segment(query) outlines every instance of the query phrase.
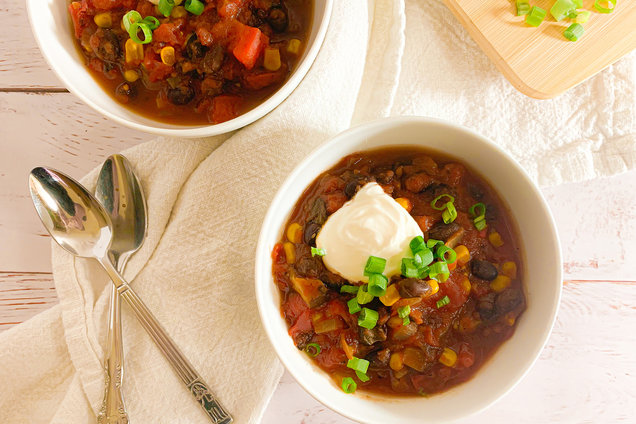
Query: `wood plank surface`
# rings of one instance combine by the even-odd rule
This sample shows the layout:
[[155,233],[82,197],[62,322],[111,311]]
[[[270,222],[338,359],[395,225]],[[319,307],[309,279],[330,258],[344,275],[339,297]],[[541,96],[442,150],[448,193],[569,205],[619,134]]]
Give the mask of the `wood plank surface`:
[[584,26],[585,34],[576,42],[570,42],[563,35],[563,31],[572,23],[568,19],[557,23],[549,11],[555,0],[536,0],[529,3],[547,10],[547,18],[537,29],[524,24],[525,16],[517,17],[514,2],[508,0],[444,0],[445,3],[497,67],[516,88],[528,96],[540,99],[552,98],[589,78],[636,48],[636,1],[620,1],[612,14],[597,13],[593,7],[594,0],[583,0],[583,7],[593,11],[591,18]]
[[51,273],[10,273],[0,272],[0,331],[5,330],[34,316],[58,303]]

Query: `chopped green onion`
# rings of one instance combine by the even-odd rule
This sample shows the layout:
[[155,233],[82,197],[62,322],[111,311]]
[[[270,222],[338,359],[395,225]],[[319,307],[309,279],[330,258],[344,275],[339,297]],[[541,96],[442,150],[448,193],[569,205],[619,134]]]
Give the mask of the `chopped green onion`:
[[[152,32],[148,24],[141,22],[135,22],[130,25],[129,34],[130,38],[137,44],[149,44],[152,40]],[[140,30],[144,33],[144,38],[142,41],[138,36],[138,32]]]
[[578,40],[584,33],[584,28],[581,24],[575,23],[571,25],[564,31],[564,37],[569,40],[574,42]]
[[156,18],[153,16],[146,16],[142,21],[142,22],[147,24],[148,25],[150,29],[154,31],[156,29],[160,26],[160,21]]
[[555,18],[556,21],[560,21],[569,17],[572,12],[576,13],[576,7],[575,3],[571,0],[557,0],[554,4],[550,10],[551,15]]
[[469,212],[470,216],[474,218],[474,217],[485,216],[486,211],[486,207],[484,203],[477,203],[475,204],[469,208]]
[[415,254],[413,259],[415,264],[419,267],[426,266],[433,262],[434,258],[433,252],[430,249],[426,248],[425,249]]
[[438,309],[449,304],[450,302],[450,300],[448,296],[444,296],[444,297],[436,302],[436,305]]
[[204,10],[205,6],[201,1],[197,0],[185,0],[184,8],[189,12],[197,16],[202,14]]
[[397,311],[399,317],[402,318],[408,317],[411,311],[410,305],[405,305],[407,306],[399,307]]
[[368,369],[369,365],[369,361],[360,358],[354,357],[352,359],[348,360],[347,365],[347,367],[356,371],[358,371],[362,373],[366,373]]
[[583,7],[583,0],[573,0],[574,3],[577,8],[579,8]]
[[321,351],[321,347],[319,344],[315,343],[309,343],[305,348],[304,350],[308,355],[312,357],[316,357]]
[[130,31],[130,27],[133,23],[142,21],[142,17],[141,17],[140,13],[135,10],[131,10],[124,15],[122,19],[122,22],[125,29],[128,33]]
[[526,1],[521,0],[517,0],[516,3],[517,16],[527,15],[528,14],[530,10],[530,6],[528,2]]
[[575,23],[583,24],[586,23],[589,19],[591,15],[591,12],[587,10],[584,10],[579,12],[575,19]]
[[449,272],[448,265],[444,262],[436,262],[430,266],[429,274],[429,278],[438,280],[439,281],[446,281],[450,275],[450,270]]
[[364,275],[369,276],[373,274],[381,274],[384,272],[386,265],[386,259],[373,256],[369,256],[366,264],[364,270]]
[[325,256],[326,254],[326,250],[323,248],[321,248],[311,247],[311,253],[312,257],[319,256]]
[[349,313],[352,314],[359,312],[361,309],[361,308],[356,298],[354,297],[347,302]]
[[452,202],[448,202],[447,204],[446,202],[446,210],[442,213],[442,217],[445,224],[448,224],[454,221],[457,217],[457,212],[455,207],[453,203]]
[[378,312],[374,310],[364,307],[358,317],[358,326],[369,329],[373,329],[376,326],[378,318]]
[[359,289],[359,286],[343,285],[342,285],[340,289],[340,293],[344,293],[357,294]]
[[422,236],[417,236],[411,240],[409,246],[413,254],[414,254],[426,248],[426,244]]
[[386,292],[387,282],[388,284],[388,278],[381,274],[373,274],[369,276],[368,290],[369,294],[370,294],[376,297],[384,296]]
[[175,4],[174,0],[159,0],[158,7],[159,12],[164,16],[168,18],[171,14],[172,10],[175,6]]
[[444,245],[440,245],[437,249],[435,254],[437,258],[446,263],[451,264],[455,262],[457,258],[457,254],[453,249]]
[[408,326],[410,324],[410,320],[409,316],[407,316],[403,318],[402,323],[403,326]]
[[412,259],[408,258],[404,258],[402,259],[401,268],[401,273],[404,277],[411,278],[418,278],[419,272],[419,270]]
[[484,215],[474,219],[474,224],[477,230],[480,231],[481,231],[487,227],[485,226],[487,226]]
[[611,5],[611,8],[602,6],[601,3],[602,0],[595,0],[594,6],[597,11],[601,13],[612,13],[614,10],[616,6],[617,0],[603,0],[603,2],[609,6]]
[[430,239],[426,242],[427,247],[430,249],[432,249],[439,244],[444,244],[444,242],[440,240]]
[[[436,210],[440,211],[445,209],[448,202],[453,203],[455,199],[454,198],[454,197],[448,194],[442,194],[434,199],[431,203],[431,207]],[[442,206],[437,206],[437,202],[441,199],[445,198],[446,197],[449,199],[447,203],[446,201]]]
[[545,10],[537,6],[533,6],[529,13],[526,17],[526,24],[534,27],[538,27],[544,20],[547,13]]
[[366,382],[370,380],[366,373],[362,373],[359,371],[355,371],[356,375],[360,380],[362,382]]
[[369,286],[365,285],[361,287],[360,287],[357,293],[356,299],[359,304],[366,304],[372,301],[374,297],[374,296],[369,293],[368,292],[368,287]]
[[348,394],[351,394],[355,392],[357,388],[357,385],[353,379],[354,378],[348,377],[344,377],[346,378],[343,378],[341,386],[343,391]]
[[429,274],[430,270],[429,266],[425,266],[423,267],[418,269],[418,274],[417,278],[420,279],[425,279]]

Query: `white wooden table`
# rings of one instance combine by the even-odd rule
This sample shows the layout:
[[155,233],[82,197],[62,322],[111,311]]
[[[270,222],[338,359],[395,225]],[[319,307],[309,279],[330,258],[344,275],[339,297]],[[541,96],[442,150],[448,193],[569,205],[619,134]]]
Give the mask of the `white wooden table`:
[[[513,420],[522,423],[552,422],[597,423],[634,422],[636,415],[636,246],[636,171],[615,177],[543,189],[556,219],[563,247],[565,277],[563,299],[555,329],[539,361],[519,386],[489,410],[466,422],[507,422]],[[49,238],[39,223],[28,196],[27,174],[36,165],[52,166],[78,178],[100,164],[108,155],[148,140],[153,136],[124,128],[94,112],[65,90],[41,57],[30,32],[22,0],[4,0],[0,5],[0,168],[0,332],[11,327],[54,305],[57,301],[51,274]],[[351,422],[313,400],[297,385],[289,374],[285,374],[265,414],[264,424],[318,424]]]

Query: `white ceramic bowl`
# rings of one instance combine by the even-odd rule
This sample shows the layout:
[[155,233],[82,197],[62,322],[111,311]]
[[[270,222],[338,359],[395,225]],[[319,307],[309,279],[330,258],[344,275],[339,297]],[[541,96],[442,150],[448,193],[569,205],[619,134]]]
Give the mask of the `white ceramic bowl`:
[[[518,164],[507,154],[490,141],[466,128],[431,119],[411,117],[383,119],[351,129],[337,136],[309,155],[290,175],[277,193],[264,220],[257,248],[255,273],[256,295],[262,322],[272,344],[282,362],[303,388],[322,403],[345,416],[366,423],[439,423],[455,420],[481,411],[512,389],[530,369],[544,347],[555,321],[561,293],[562,271],[560,247],[553,219],[541,194]],[[523,277],[527,299],[527,309],[520,318],[514,335],[497,350],[472,379],[445,392],[428,398],[390,398],[358,391],[354,396],[343,393],[330,377],[294,346],[286,324],[281,315],[279,293],[272,279],[271,251],[283,233],[284,226],[293,207],[305,189],[318,175],[331,167],[343,157],[357,151],[396,145],[412,145],[426,147],[452,156],[469,165],[487,179],[508,206],[517,225],[521,242],[525,273]]]
[[244,114],[224,123],[213,125],[175,125],[163,123],[141,116],[121,105],[105,92],[89,73],[80,54],[76,49],[66,0],[26,0],[27,8],[33,33],[43,55],[51,67],[69,90],[97,111],[121,124],[135,129],[165,136],[188,137],[200,137],[216,135],[232,131],[251,123],[267,114],[282,102],[298,85],[310,68],[317,55],[325,36],[330,18],[333,0],[316,0],[312,28],[306,49],[292,74],[281,88],[263,103]]

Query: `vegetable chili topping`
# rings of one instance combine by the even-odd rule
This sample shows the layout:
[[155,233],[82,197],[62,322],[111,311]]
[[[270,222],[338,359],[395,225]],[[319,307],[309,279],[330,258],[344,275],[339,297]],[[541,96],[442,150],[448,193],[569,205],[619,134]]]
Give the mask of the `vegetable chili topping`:
[[[499,198],[482,179],[458,163],[414,149],[395,148],[355,154],[346,158],[318,178],[307,190],[296,206],[285,230],[285,237],[272,251],[274,280],[282,294],[282,310],[292,338],[297,347],[304,350],[337,382],[344,392],[353,393],[358,389],[397,394],[431,394],[445,390],[470,378],[499,345],[511,336],[518,318],[526,306],[518,269],[520,265],[516,239],[511,222]],[[387,259],[369,253],[363,272],[366,281],[349,281],[324,265],[323,258],[329,258],[329,251],[317,252],[316,236],[329,217],[346,204],[341,197],[352,198],[361,187],[373,181],[407,210],[424,234],[408,239],[399,276],[388,272]],[[449,203],[455,209],[454,219],[445,219],[444,214],[449,213]]]
[[178,124],[203,124],[224,122],[244,113],[264,100],[281,86],[292,71],[301,55],[310,30],[313,0],[76,0],[69,4],[75,37],[88,66],[102,85],[118,100],[137,112],[158,120]]

